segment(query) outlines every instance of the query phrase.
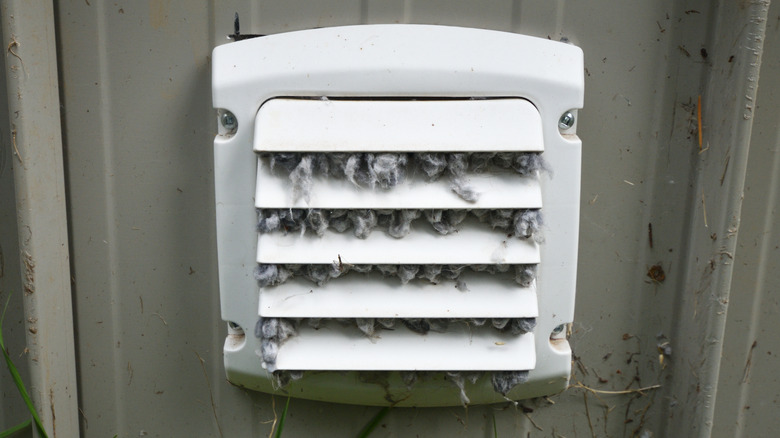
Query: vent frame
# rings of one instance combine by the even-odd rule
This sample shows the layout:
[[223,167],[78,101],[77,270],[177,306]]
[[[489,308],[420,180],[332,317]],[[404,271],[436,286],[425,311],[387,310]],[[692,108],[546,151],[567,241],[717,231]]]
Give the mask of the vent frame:
[[[260,343],[252,334],[259,304],[256,284],[252,275],[258,242],[251,237],[256,221],[254,206],[256,167],[253,150],[255,118],[262,104],[272,98],[336,96],[340,98],[522,98],[532,102],[541,115],[546,159],[554,173],[541,176],[547,230],[547,241],[540,247],[539,284],[554,280],[559,286],[556,291],[540,285],[536,346],[537,364],[528,383],[519,386],[508,395],[514,399],[545,395],[565,389],[570,371],[570,350],[566,339],[548,340],[546,334],[573,320],[578,231],[581,142],[576,136],[576,124],[561,134],[557,121],[563,112],[582,107],[584,78],[581,49],[570,45],[521,35],[492,31],[428,25],[369,25],[298,31],[228,44],[213,50],[213,101],[220,112],[231,111],[239,124],[234,133],[221,128],[215,140],[215,195],[217,207],[217,240],[222,318],[241,327],[246,335],[234,329],[225,341],[225,367],[230,381],[237,385],[268,392],[276,391],[255,356]],[[388,404],[382,386],[362,383],[354,372],[326,377],[316,373],[296,387],[296,394],[304,398],[366,404]],[[422,406],[461,404],[450,383],[436,378],[426,382],[400,404]],[[491,390],[468,392],[473,404],[504,400]]]

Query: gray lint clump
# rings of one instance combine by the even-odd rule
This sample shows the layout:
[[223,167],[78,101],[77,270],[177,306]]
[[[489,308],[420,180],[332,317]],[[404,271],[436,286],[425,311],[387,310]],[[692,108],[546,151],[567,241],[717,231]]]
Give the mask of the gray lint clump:
[[384,221],[388,220],[387,229],[388,234],[395,238],[400,238],[404,237],[410,233],[412,221],[420,217],[421,213],[419,210],[414,210],[408,209],[406,210],[395,210],[388,214],[380,214],[378,223],[383,226],[385,225]]
[[376,156],[371,165],[371,181],[375,181],[382,189],[388,189],[401,183],[405,178],[408,159],[407,154],[395,154],[385,153]]
[[301,160],[301,154],[289,152],[279,152],[281,153],[266,154],[270,159],[270,169],[289,174],[297,167]]
[[293,184],[293,195],[295,199],[302,197],[306,202],[310,202],[310,195],[313,182],[313,155],[304,155],[296,168],[290,173],[289,177]]
[[415,155],[414,160],[427,178],[428,181],[434,181],[441,177],[447,169],[448,163],[446,154],[442,153],[419,153]]
[[465,407],[470,403],[470,399],[467,396],[465,390],[465,382],[468,381],[473,384],[481,377],[482,373],[478,372],[470,372],[450,371],[445,373],[445,378],[458,388],[461,402]]
[[467,288],[465,283],[461,283],[461,275],[467,268],[474,272],[482,272],[490,274],[495,274],[507,272],[513,269],[515,273],[514,278],[517,284],[523,287],[529,287],[536,277],[536,265],[509,265],[505,264],[497,265],[361,265],[343,264],[337,262],[330,264],[301,265],[297,264],[258,264],[254,271],[254,275],[259,287],[264,288],[279,285],[293,278],[302,278],[322,286],[332,279],[341,277],[351,272],[366,274],[375,271],[386,277],[397,277],[403,285],[413,280],[425,280],[435,285],[446,280],[455,281],[459,289]]
[[418,373],[414,371],[400,371],[399,373],[401,378],[403,382],[406,386],[408,390],[411,390],[418,379]]
[[495,391],[505,396],[507,395],[512,388],[519,384],[524,383],[528,380],[529,371],[500,371],[492,373],[492,384]]
[[525,287],[529,287],[536,277],[537,265],[518,265],[515,269],[515,280],[520,286]]
[[355,237],[362,239],[365,239],[377,225],[377,214],[372,210],[349,210],[348,217],[352,224]]
[[447,154],[448,169],[450,173],[450,189],[463,199],[469,202],[476,202],[480,195],[469,185],[466,177],[466,173],[469,167],[468,160],[468,155],[464,153]]
[[261,339],[261,345],[260,350],[256,352],[266,366],[266,369],[270,372],[276,371],[276,359],[279,348],[288,338],[297,334],[297,323],[295,320],[282,318],[260,318],[257,323],[255,329],[255,336]]
[[290,382],[300,380],[303,376],[305,372],[298,370],[277,370],[273,372],[274,379],[276,388],[283,388],[287,386]]
[[358,328],[366,335],[370,337],[374,336],[376,324],[373,318],[356,318],[355,322]]
[[417,174],[429,181],[434,181],[445,175],[449,176],[451,189],[466,201],[475,202],[479,195],[468,185],[467,172],[479,173],[494,169],[503,169],[512,170],[523,176],[548,169],[541,154],[533,152],[471,153],[331,153],[301,153],[281,152],[279,153],[262,153],[261,157],[268,159],[272,171],[288,176],[291,182],[294,199],[309,200],[314,178],[318,176],[345,179],[359,187],[389,189],[402,183],[408,174]]
[[411,224],[418,220],[427,222],[434,230],[443,235],[457,232],[464,221],[470,215],[494,229],[509,233],[520,238],[532,238],[538,242],[543,240],[541,231],[543,223],[541,209],[500,209],[496,210],[476,209],[455,209],[449,210],[435,209],[419,210],[415,209],[389,210],[383,209],[379,210],[361,209],[352,210],[334,209],[257,209],[258,218],[256,230],[263,234],[275,232],[311,232],[322,237],[328,229],[341,233],[351,230],[356,237],[366,239],[374,229],[380,229],[395,238],[403,238],[411,232]]

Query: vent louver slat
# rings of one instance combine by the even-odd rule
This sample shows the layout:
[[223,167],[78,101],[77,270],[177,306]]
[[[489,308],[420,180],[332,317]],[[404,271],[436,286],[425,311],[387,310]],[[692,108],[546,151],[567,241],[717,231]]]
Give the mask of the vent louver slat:
[[276,365],[279,369],[302,370],[371,370],[482,371],[497,371],[513,369],[532,369],[535,363],[533,334],[516,336],[497,333],[491,328],[470,328],[464,325],[454,326],[444,333],[432,332],[422,336],[403,330],[385,331],[373,342],[360,333],[333,325],[327,329],[302,328],[297,336],[291,338],[280,347]]
[[274,99],[263,104],[257,116],[255,151],[301,152],[305,151],[328,152],[392,152],[529,151],[540,152],[544,150],[542,138],[541,119],[537,110],[529,101],[520,99],[456,100],[340,100]]
[[261,234],[258,238],[258,263],[323,264],[334,263],[340,254],[343,261],[353,264],[421,264],[530,264],[539,263],[539,245],[531,239],[518,239],[478,226],[466,228],[468,222],[459,232],[443,236],[429,229],[414,230],[405,238],[397,239],[379,231],[372,232],[366,239],[358,239],[351,233],[330,232],[321,237],[288,233]]
[[439,284],[432,284],[426,281],[412,281],[403,286],[399,281],[389,281],[379,274],[374,274],[371,278],[360,274],[348,276],[321,286],[302,280],[294,280],[280,285],[261,289],[259,315],[269,317],[308,318],[361,318],[365,317],[382,318],[467,318],[478,315],[484,318],[538,317],[535,283],[525,288],[518,286],[509,275],[498,280],[492,276],[464,273],[461,277],[468,289],[466,293],[457,288],[456,282],[444,280]]

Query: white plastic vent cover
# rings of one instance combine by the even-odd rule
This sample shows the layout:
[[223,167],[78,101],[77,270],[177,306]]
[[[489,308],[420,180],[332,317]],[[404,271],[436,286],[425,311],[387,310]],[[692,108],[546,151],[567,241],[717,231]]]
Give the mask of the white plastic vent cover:
[[284,391],[298,397],[355,404],[432,406],[486,403],[548,395],[565,389],[569,379],[571,354],[563,327],[573,319],[577,255],[581,144],[573,127],[559,127],[560,116],[583,105],[583,63],[581,50],[571,45],[509,33],[450,27],[411,25],[371,25],[308,30],[252,39],[220,46],[213,53],[213,100],[220,113],[220,131],[214,142],[220,294],[223,319],[230,324],[224,349],[227,378],[236,385],[267,392]]

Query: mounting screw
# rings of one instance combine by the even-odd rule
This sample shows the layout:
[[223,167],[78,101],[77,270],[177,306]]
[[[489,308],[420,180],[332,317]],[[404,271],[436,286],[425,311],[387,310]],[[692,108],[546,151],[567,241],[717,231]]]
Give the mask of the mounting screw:
[[234,131],[237,126],[237,120],[234,114],[228,111],[224,111],[221,116],[220,119],[222,126],[229,131]]
[[563,130],[570,129],[574,124],[575,119],[574,115],[571,111],[567,111],[560,117],[558,125],[559,129]]
[[561,333],[565,330],[565,324],[562,324],[557,326],[553,329],[552,334],[553,336],[557,335]]

